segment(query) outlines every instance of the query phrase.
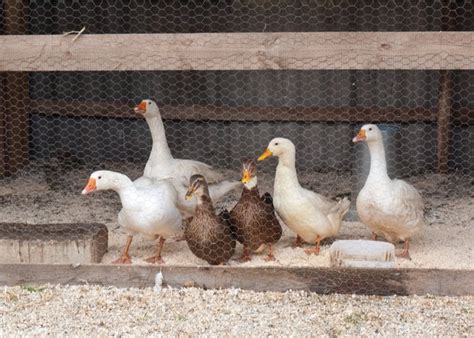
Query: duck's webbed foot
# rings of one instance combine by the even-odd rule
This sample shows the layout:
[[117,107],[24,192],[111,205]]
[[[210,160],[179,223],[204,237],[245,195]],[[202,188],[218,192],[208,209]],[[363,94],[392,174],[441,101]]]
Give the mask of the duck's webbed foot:
[[275,261],[276,259],[274,255],[273,254],[272,245],[269,245],[269,251],[267,257],[264,258],[264,261],[268,262],[271,261]]
[[318,235],[316,239],[316,242],[314,247],[307,249],[305,249],[305,253],[309,255],[313,254],[318,255],[319,255],[320,251],[320,245],[321,237]]
[[133,237],[134,236],[129,235],[127,238],[127,240],[121,256],[117,259],[112,262],[112,264],[131,264],[132,261],[131,258],[128,253]]
[[251,259],[250,249],[249,251],[248,247],[244,246],[243,250],[242,255],[239,260],[241,263],[251,261],[252,257]]
[[166,262],[162,259],[161,254],[164,243],[167,240],[161,236],[158,236],[159,239],[157,247],[156,255],[150,257],[144,260],[146,261],[146,262],[154,264],[163,264]]
[[145,259],[146,262],[153,264],[165,264],[165,262],[161,256],[156,255]]
[[294,248],[298,247],[302,247],[303,243],[303,242],[302,238],[298,235],[297,234],[294,244],[291,246]]
[[113,261],[112,260],[112,264],[131,264],[132,262],[131,257],[127,254],[128,255],[123,255],[121,256],[117,259]]
[[320,251],[320,247],[318,246],[313,246],[312,248],[306,249],[304,250],[306,254],[310,255],[312,254],[319,255]]
[[402,252],[396,255],[397,257],[404,258],[410,260],[411,260],[411,258],[409,252],[409,240],[406,240],[405,243],[404,248]]

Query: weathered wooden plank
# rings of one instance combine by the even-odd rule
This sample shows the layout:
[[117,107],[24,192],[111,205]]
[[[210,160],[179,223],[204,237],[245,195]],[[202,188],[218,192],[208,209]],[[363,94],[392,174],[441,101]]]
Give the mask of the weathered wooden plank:
[[449,138],[452,102],[452,81],[449,70],[442,70],[440,74],[440,81],[438,101],[437,133],[437,173],[444,174],[448,172]]
[[14,223],[0,223],[0,264],[5,263],[46,263],[50,264],[63,263],[80,263],[87,264],[100,262],[108,247],[108,232],[107,228],[104,224],[94,223],[60,223],[36,224]]
[[[222,121],[293,121],[316,122],[365,122],[369,121],[378,122],[429,122],[436,121],[436,111],[420,108],[409,109],[405,108],[385,108],[381,109],[371,108],[328,107],[235,107],[207,105],[177,106],[165,105],[159,108],[164,119],[173,120],[199,120]],[[129,104],[117,102],[106,102],[71,100],[56,101],[52,100],[32,100],[30,104],[32,112],[49,115],[58,115],[76,117],[96,117],[131,118],[142,117],[133,112],[133,104]]]
[[261,291],[305,290],[325,294],[336,293],[388,295],[393,294],[404,295],[415,294],[420,295],[424,294],[457,296],[474,294],[474,271],[470,270],[406,269],[359,269],[337,268],[294,268],[224,267],[142,266],[104,265],[100,264],[74,266],[68,265],[24,264],[0,264],[0,285],[37,284],[51,283],[68,284],[86,284],[113,285],[119,287],[149,287],[154,285],[156,272],[162,271],[164,286],[185,287],[194,286],[208,289],[229,288],[237,288]]
[[0,71],[92,71],[147,70],[234,70],[293,69],[297,70],[336,69],[474,69],[474,32],[317,32],[281,33],[216,33],[174,34],[84,34],[74,41],[73,36],[47,35],[0,36]]

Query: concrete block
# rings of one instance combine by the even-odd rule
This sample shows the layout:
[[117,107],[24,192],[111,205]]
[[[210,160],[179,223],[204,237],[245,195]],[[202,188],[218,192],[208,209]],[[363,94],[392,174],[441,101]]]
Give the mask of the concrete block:
[[338,267],[371,268],[395,268],[395,248],[393,244],[385,242],[366,240],[338,240],[333,243],[330,248],[330,258],[331,266]]
[[96,223],[86,224],[33,224],[11,223],[0,223],[0,263],[37,263],[60,264],[78,264],[99,263],[106,252],[108,247],[108,231],[105,225]]

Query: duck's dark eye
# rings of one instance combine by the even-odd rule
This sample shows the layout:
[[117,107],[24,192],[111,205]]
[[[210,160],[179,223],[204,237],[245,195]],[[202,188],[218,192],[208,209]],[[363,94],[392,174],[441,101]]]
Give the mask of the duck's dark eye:
[[98,176],[99,181],[102,177],[103,176]]
[[372,131],[372,128],[367,129],[370,131]]
[[278,146],[279,144],[280,143],[275,143],[275,146]]

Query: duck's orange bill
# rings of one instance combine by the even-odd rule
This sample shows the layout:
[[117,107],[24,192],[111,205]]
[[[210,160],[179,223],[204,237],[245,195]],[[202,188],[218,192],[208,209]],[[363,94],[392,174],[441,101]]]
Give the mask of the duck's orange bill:
[[250,172],[246,169],[244,169],[243,174],[241,180],[242,183],[244,184],[248,183],[251,179],[251,177]]
[[260,161],[264,160],[273,155],[273,153],[267,148],[264,152],[258,159],[258,161]]
[[366,140],[366,131],[363,129],[361,129],[357,135],[353,138],[353,141],[354,143],[361,142]]
[[145,101],[141,101],[134,109],[134,111],[138,113],[142,113],[146,112],[146,103]]
[[90,178],[86,186],[82,191],[83,196],[84,195],[87,194],[96,190],[96,179],[94,178]]

